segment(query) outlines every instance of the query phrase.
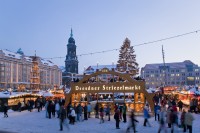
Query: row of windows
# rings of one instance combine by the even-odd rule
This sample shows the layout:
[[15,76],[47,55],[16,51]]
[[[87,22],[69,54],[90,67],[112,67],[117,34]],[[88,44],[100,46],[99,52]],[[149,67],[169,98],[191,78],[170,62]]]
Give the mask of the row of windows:
[[[176,72],[177,73],[182,72],[180,73],[187,72],[185,69],[173,69],[175,70],[171,69],[173,70],[166,70],[167,73],[168,72],[175,73]],[[143,73],[149,74],[149,73],[153,74],[154,73],[160,73],[158,72],[163,73],[165,72],[165,70],[162,69],[162,70],[157,71],[159,70],[152,71],[154,70],[150,71],[143,71]],[[197,69],[193,69],[193,72],[199,72],[199,69],[195,68]]]
[[[181,85],[182,84],[183,85],[187,83],[185,81],[181,82],[176,82],[172,81],[174,82],[167,82],[168,85]],[[161,85],[163,83],[159,82],[146,82],[146,85]],[[196,81],[193,83],[198,84],[200,83],[200,81]]]
[[[163,77],[166,75],[164,74],[148,74],[144,75],[144,77]],[[180,73],[176,74],[172,73],[174,74],[167,74],[168,77],[172,77],[176,76],[177,77],[181,76],[185,76],[187,75],[185,73],[179,74]],[[194,73],[196,74],[190,73],[187,74],[189,76],[199,76],[200,74],[200,73]]]

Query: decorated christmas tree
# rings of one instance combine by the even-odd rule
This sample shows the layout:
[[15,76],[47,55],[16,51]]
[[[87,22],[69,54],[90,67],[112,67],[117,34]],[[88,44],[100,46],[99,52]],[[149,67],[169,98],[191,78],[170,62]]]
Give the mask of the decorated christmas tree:
[[121,72],[125,72],[128,71],[130,75],[135,76],[137,73],[138,75],[139,70],[138,63],[136,61],[136,55],[134,54],[135,52],[133,48],[134,47],[130,45],[130,40],[127,38],[126,38],[123,44],[120,49],[119,58],[117,66],[117,70]]

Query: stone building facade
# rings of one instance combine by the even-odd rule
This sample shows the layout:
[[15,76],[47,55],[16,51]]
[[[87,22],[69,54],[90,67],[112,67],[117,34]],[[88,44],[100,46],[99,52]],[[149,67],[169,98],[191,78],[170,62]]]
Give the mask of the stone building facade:
[[182,62],[166,63],[165,62],[165,67],[163,63],[155,64],[147,64],[143,67],[141,69],[141,77],[145,79],[147,88],[152,87],[159,87],[164,85],[167,86],[173,86],[192,85],[200,85],[200,70],[199,66],[195,64],[189,60],[186,60]]
[[[32,67],[33,65],[33,58],[28,56],[24,55],[20,48],[16,53],[8,50],[0,50],[0,89],[5,89],[9,88],[16,89],[31,89],[30,87]],[[52,62],[48,60],[45,60],[40,57],[38,57],[38,62],[40,77],[39,76],[40,82],[39,89],[47,89],[51,88],[58,87],[62,84],[62,71]]]

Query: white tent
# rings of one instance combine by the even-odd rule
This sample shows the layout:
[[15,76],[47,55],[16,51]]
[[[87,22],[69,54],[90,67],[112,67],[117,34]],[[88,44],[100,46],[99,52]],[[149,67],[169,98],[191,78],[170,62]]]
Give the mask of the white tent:
[[194,95],[195,94],[199,95],[200,93],[200,91],[199,90],[195,88],[190,88],[192,89],[188,90],[188,94]]
[[54,96],[51,92],[47,91],[48,92],[42,92],[42,96],[45,97],[53,97]]

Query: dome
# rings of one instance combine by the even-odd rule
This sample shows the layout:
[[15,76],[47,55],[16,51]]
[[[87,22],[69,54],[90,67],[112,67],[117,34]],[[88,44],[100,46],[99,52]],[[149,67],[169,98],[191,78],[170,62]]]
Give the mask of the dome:
[[71,37],[68,39],[68,43],[74,43],[75,45],[75,41],[73,37]]
[[24,53],[20,47],[17,52],[18,54],[23,55],[24,55]]

